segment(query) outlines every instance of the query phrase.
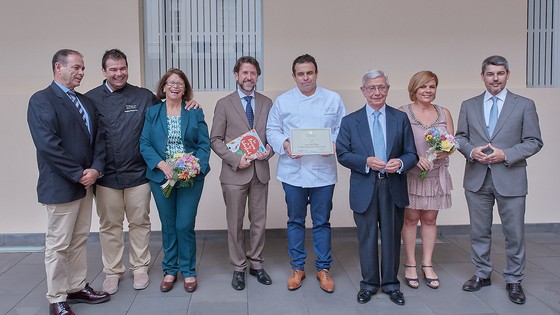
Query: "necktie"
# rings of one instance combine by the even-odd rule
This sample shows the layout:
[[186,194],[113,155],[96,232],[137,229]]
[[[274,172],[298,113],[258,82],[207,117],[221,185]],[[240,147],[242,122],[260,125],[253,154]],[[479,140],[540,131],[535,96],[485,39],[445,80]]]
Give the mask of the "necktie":
[[[386,162],[386,154],[385,141],[382,128],[379,120],[380,112],[376,110],[373,114],[374,114],[373,130],[374,150],[375,156],[380,159]],[[385,170],[381,170],[382,174]]]
[[489,119],[488,132],[490,136],[492,136],[498,119],[498,112],[497,97],[493,95],[492,100],[493,103],[490,112]]
[[87,124],[87,121],[85,111],[79,102],[77,96],[73,90],[69,90],[67,93],[69,97],[74,104],[77,108],[84,122],[89,131],[89,128]]
[[254,114],[251,106],[251,102],[252,96],[245,96],[244,98],[247,104],[246,105],[246,114],[249,124],[249,125],[252,130],[253,126],[254,118]]

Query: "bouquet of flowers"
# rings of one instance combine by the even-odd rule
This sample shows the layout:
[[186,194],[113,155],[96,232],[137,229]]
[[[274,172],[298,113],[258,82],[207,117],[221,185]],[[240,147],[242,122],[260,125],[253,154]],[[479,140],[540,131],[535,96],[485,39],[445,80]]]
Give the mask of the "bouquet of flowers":
[[[431,164],[437,156],[437,152],[446,152],[451,154],[455,152],[459,145],[455,140],[454,136],[434,127],[428,128],[424,134],[425,139],[429,145],[429,149],[426,153],[426,157]],[[425,179],[429,170],[422,170],[420,175],[420,179]]]
[[176,187],[187,187],[192,186],[194,181],[194,177],[200,173],[200,168],[199,159],[193,155],[188,153],[175,153],[171,158],[166,160],[169,165],[173,167],[173,177],[169,179],[161,186],[163,193],[165,197],[169,197],[174,186],[179,185]]

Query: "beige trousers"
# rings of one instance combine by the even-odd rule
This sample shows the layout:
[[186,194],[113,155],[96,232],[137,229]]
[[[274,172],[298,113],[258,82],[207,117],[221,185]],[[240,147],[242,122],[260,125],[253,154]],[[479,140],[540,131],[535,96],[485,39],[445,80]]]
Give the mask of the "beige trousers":
[[130,271],[147,271],[151,258],[149,249],[151,225],[149,216],[151,192],[149,183],[123,189],[115,189],[97,185],[96,190],[96,202],[100,225],[99,232],[102,250],[103,271],[108,275],[119,275],[125,273],[125,267],[122,261],[124,249],[124,237],[123,226],[125,215],[128,222],[130,248],[129,253]]
[[67,293],[80,291],[85,287],[87,270],[87,240],[91,225],[92,205],[93,196],[92,188],[89,188],[85,197],[76,201],[60,204],[46,204],[48,225],[45,241],[45,265],[47,278],[47,292],[46,297],[50,304],[66,301]]
[[[239,185],[221,184],[224,199],[226,206],[226,215],[228,230],[228,248],[230,261],[235,271],[244,271],[249,267],[256,269],[261,269],[263,262],[262,254],[264,246],[265,240],[268,188],[268,183],[262,184],[255,175],[251,181],[244,185]],[[248,217],[250,222],[249,233],[249,240],[250,248],[246,250],[243,227],[246,205],[248,210]]]

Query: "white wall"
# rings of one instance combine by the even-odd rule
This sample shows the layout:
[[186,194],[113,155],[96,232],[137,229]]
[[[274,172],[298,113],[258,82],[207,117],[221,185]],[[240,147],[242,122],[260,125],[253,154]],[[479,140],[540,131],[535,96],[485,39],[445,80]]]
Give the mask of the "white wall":
[[[384,69],[390,76],[391,90],[387,103],[396,107],[409,102],[406,87],[411,75],[426,68],[437,73],[440,81],[436,103],[448,107],[456,120],[462,100],[483,92],[483,85],[479,77],[481,60],[492,54],[502,54],[510,61],[511,73],[508,88],[517,93],[533,98],[537,104],[545,146],[539,154],[529,160],[530,192],[527,201],[527,223],[560,222],[555,196],[558,170],[554,167],[560,144],[553,129],[560,110],[555,101],[560,98],[560,89],[526,89],[525,81],[526,2],[521,0],[469,1],[425,0],[403,2],[386,0],[377,1],[357,0],[344,2],[317,0],[264,0],[264,57],[261,63],[263,67],[264,93],[272,98],[294,86],[291,76],[291,63],[296,56],[305,53],[315,55],[319,65],[319,85],[340,92],[349,112],[365,104],[359,89],[361,75],[370,68]],[[47,86],[52,79],[50,60],[55,51],[61,48],[72,48],[84,53],[86,76],[78,90],[84,93],[102,82],[100,59],[105,49],[120,48],[129,56],[130,83],[141,85],[141,33],[139,0],[103,0],[74,2],[59,0],[33,2],[10,0],[3,2],[0,14],[0,41],[3,45],[0,78],[3,112],[0,116],[0,138],[3,149],[0,159],[4,168],[0,181],[0,233],[24,233],[45,232],[46,216],[44,207],[37,203],[35,189],[37,172],[34,148],[27,128],[26,117],[27,101],[32,93]],[[211,156],[212,171],[207,178],[197,220],[197,229],[225,229],[225,214],[218,177],[221,164],[216,155]],[[457,153],[451,160],[451,171],[454,182],[453,208],[440,213],[439,223],[446,225],[468,224],[468,216],[462,188],[463,158]],[[349,172],[340,166],[331,221],[333,226],[342,227],[354,225],[347,197]],[[283,192],[277,179],[270,182],[268,228],[283,228],[287,222]],[[214,103],[228,93],[195,93],[195,97],[203,106],[207,122],[211,125]],[[156,208],[152,206],[153,228],[158,230],[160,226]],[[97,231],[97,217],[95,213],[92,231]],[[276,158],[272,158],[272,171],[276,173]]]

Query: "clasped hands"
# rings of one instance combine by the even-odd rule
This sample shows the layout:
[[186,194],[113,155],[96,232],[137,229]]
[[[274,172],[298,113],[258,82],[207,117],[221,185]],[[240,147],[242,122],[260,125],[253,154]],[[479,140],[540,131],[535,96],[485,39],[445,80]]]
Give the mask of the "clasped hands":
[[[249,156],[243,155],[240,160],[238,167],[238,169],[244,169],[250,166],[253,159]],[[266,151],[264,152],[258,152],[257,151],[255,160],[263,160],[267,159],[270,155],[271,151],[271,147],[267,144],[266,147]]]
[[84,169],[81,178],[79,179],[79,183],[81,184],[87,189],[93,185],[100,174],[97,170],[93,169]]
[[[491,164],[500,163],[505,160],[505,155],[504,151],[500,149],[493,146],[490,143],[484,146],[475,147],[472,152],[472,159],[473,159],[483,164]],[[488,154],[483,151],[492,150],[492,153]]]
[[387,162],[385,162],[377,157],[371,156],[367,158],[366,163],[369,168],[375,171],[380,171],[381,169],[385,169],[386,173],[396,173],[402,167],[401,160],[395,158],[391,159]]

